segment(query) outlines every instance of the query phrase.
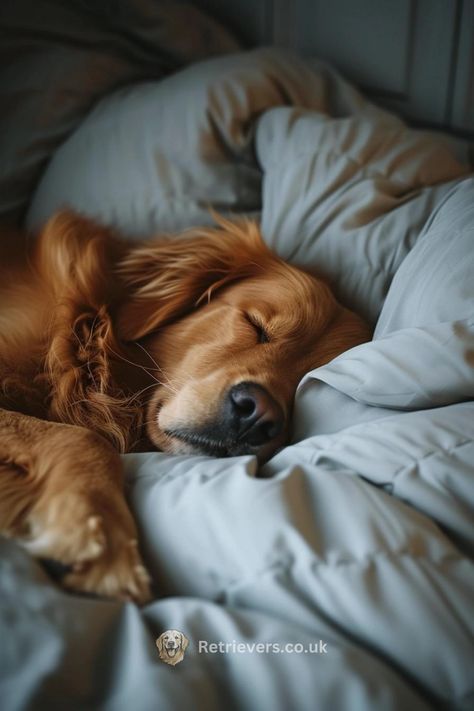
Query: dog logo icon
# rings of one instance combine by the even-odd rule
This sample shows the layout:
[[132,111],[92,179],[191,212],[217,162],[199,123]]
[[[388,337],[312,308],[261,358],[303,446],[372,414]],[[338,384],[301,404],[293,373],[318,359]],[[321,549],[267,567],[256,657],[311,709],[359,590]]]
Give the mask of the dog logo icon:
[[185,651],[188,647],[189,641],[183,633],[177,630],[174,629],[163,632],[156,641],[156,645],[158,649],[160,660],[168,664],[173,666],[182,661]]

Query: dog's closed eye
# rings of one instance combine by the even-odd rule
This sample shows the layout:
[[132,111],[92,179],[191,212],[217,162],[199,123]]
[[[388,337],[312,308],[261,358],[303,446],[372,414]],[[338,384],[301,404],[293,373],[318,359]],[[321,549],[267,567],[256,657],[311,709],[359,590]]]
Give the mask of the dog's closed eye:
[[260,321],[252,315],[246,314],[245,315],[246,320],[251,324],[255,331],[257,335],[259,343],[269,343],[270,339],[266,330]]

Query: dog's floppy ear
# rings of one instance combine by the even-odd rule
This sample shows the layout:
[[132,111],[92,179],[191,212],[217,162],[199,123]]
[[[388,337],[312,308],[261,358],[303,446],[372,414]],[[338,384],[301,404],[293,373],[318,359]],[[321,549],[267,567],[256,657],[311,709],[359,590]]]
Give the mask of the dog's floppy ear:
[[161,654],[163,652],[164,640],[164,633],[159,636],[159,637],[156,641],[156,645],[158,649],[158,650]]
[[175,239],[159,240],[134,248],[121,262],[118,269],[128,291],[126,299],[119,308],[116,320],[119,336],[125,340],[137,340],[163,325],[192,310],[200,300],[225,284],[258,273],[272,255],[262,240],[257,223],[247,220],[231,221],[215,216],[219,224],[219,228],[201,228],[190,230]]
[[62,301],[66,300],[96,310],[111,301],[114,280],[111,265],[121,258],[126,247],[121,239],[108,228],[98,224],[93,219],[69,209],[65,209],[51,216],[41,231],[37,244],[35,258],[35,266],[51,289]]
[[189,644],[189,641],[187,637],[182,633],[180,633],[181,639],[181,648],[183,652],[185,652]]

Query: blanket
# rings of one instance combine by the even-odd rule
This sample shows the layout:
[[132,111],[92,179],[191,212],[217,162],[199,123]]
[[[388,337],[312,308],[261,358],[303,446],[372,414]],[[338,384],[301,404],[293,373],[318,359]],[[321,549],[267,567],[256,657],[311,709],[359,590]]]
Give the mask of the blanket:
[[[286,259],[330,280],[341,300],[364,315],[374,326],[374,338],[308,374],[299,385],[295,405],[293,441],[258,471],[255,458],[247,456],[225,459],[149,452],[124,456],[128,499],[138,522],[145,558],[154,582],[155,600],[144,607],[66,594],[12,541],[2,540],[0,618],[0,694],[2,709],[207,709],[389,709],[472,708],[474,703],[474,531],[472,526],[474,503],[474,182],[468,144],[439,133],[411,129],[395,116],[372,105],[328,66],[272,48],[204,60],[159,80],[132,84],[102,98],[56,151],[32,199],[27,224],[38,227],[56,208],[69,204],[120,229],[131,238],[210,222],[209,205],[227,214],[257,215],[267,243]],[[154,640],[165,630],[179,630],[190,640],[183,660],[174,667],[160,661]]]

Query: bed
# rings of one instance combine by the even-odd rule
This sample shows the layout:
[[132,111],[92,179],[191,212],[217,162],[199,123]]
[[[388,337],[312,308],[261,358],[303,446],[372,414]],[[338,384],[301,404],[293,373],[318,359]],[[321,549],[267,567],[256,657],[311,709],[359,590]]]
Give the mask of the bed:
[[[287,260],[330,279],[340,300],[366,317],[375,329],[373,341],[359,346],[305,376],[296,393],[293,441],[259,470],[253,456],[220,459],[149,452],[124,455],[127,495],[139,527],[142,547],[155,589],[154,601],[144,607],[68,594],[12,540],[0,539],[0,695],[2,711],[25,709],[267,709],[471,709],[474,705],[474,402],[474,178],[469,144],[445,134],[408,128],[400,118],[371,104],[329,66],[273,48],[242,51],[222,28],[198,11],[192,18],[158,15],[154,3],[128,3],[131,14],[100,24],[93,3],[43,3],[52,13],[26,22],[20,1],[5,19],[23,61],[21,93],[11,74],[1,85],[12,109],[6,119],[10,137],[2,153],[2,219],[36,228],[56,209],[68,205],[116,227],[131,239],[212,222],[209,207],[227,214],[256,216],[267,243]],[[178,629],[190,640],[183,662],[174,667],[161,663],[154,640],[165,630]],[[179,31],[185,21],[191,39]]]

